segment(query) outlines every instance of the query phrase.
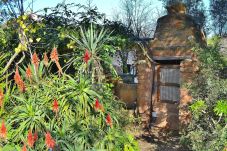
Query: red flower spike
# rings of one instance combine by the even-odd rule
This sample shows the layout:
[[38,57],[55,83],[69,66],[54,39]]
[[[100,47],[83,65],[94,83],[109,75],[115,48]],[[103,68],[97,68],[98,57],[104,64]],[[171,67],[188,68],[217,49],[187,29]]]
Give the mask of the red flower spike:
[[4,94],[2,89],[0,89],[0,107],[4,106],[3,105],[4,98]]
[[98,99],[96,99],[94,106],[95,111],[102,110],[100,111],[104,112],[104,107],[103,109],[102,103],[101,105]]
[[2,138],[6,138],[7,132],[7,131],[4,121],[2,119],[2,123],[0,129],[0,137]]
[[14,80],[17,85],[19,84],[22,79],[21,78],[20,74],[19,73],[18,67],[17,65],[16,70],[14,76]]
[[46,53],[44,53],[44,56],[43,61],[45,66],[47,67],[49,63],[49,61],[48,57]]
[[35,140],[34,142],[32,131],[30,130],[28,134],[27,139],[28,146],[30,146],[32,148],[34,146]]
[[34,54],[32,56],[32,62],[34,65],[36,69],[38,69],[39,63],[40,61],[36,52],[34,52]]
[[57,113],[59,109],[58,106],[59,108],[58,102],[55,98],[54,100],[52,109],[53,111],[53,112]]
[[15,82],[19,88],[21,92],[25,92],[25,85],[19,73],[18,67],[17,65],[14,77]]
[[50,133],[48,131],[45,135],[45,141],[47,148],[49,148],[53,149],[55,145],[55,140],[52,138]]
[[34,143],[37,139],[38,141],[38,134],[39,133],[35,132],[33,137]]
[[91,57],[89,52],[87,48],[85,51],[85,53],[83,57],[84,62],[87,64],[90,59],[90,57]]
[[63,72],[59,62],[55,62],[58,69],[59,74],[63,74]]
[[109,113],[106,117],[106,124],[111,127],[112,127],[112,119]]
[[52,62],[53,61],[54,61],[58,69],[59,73],[59,74],[63,74],[62,69],[60,65],[59,60],[57,49],[55,46],[52,51],[50,57]]
[[94,108],[95,108],[96,111],[100,109],[100,104],[98,99],[96,99]]
[[27,151],[26,145],[25,142],[23,148],[22,146],[22,151]]
[[18,85],[19,88],[22,93],[24,93],[26,89],[24,82],[21,80]]
[[26,70],[26,77],[30,80],[31,80],[32,74],[32,72],[30,66],[28,66]]
[[58,62],[59,60],[57,49],[58,48],[54,47],[50,55],[51,61]]

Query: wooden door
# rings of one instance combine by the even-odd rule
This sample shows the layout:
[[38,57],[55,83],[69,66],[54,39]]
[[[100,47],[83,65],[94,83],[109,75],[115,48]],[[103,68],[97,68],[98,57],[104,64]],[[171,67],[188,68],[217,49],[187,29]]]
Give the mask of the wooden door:
[[161,66],[159,70],[158,77],[158,100],[162,101],[160,102],[173,103],[178,103],[180,100],[180,66],[178,65],[164,65],[166,66]]

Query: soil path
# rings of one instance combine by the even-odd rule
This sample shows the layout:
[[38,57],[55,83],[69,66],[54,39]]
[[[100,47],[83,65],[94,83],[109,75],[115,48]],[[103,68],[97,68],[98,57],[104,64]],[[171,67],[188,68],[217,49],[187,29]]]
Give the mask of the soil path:
[[184,147],[183,148],[180,144],[180,136],[175,134],[176,135],[171,134],[159,133],[152,131],[154,132],[149,132],[143,131],[138,135],[139,134],[135,135],[135,136],[138,141],[139,145],[141,151],[190,151]]

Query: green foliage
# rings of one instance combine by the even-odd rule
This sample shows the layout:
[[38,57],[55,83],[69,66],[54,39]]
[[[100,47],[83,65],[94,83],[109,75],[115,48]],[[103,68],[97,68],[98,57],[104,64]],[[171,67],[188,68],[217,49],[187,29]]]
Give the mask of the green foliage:
[[[204,103],[206,102],[199,100],[201,101],[196,101],[191,107],[191,111],[193,116],[192,120],[186,131],[186,134],[183,139],[191,149],[197,151],[197,150],[206,151],[204,150],[212,151],[216,151],[223,150],[224,148],[227,144],[227,127],[226,122],[227,124],[226,118],[227,116],[223,114],[218,114],[218,116],[217,116],[213,113],[222,113],[227,108],[226,101],[225,102],[221,101],[218,101],[216,106],[213,108],[214,112],[213,112],[204,106],[208,106]],[[198,110],[201,109],[200,111]]]
[[214,109],[214,111],[217,115],[222,116],[222,115],[226,116],[227,114],[227,100],[219,100],[216,105]]
[[207,107],[204,101],[200,100],[197,101],[190,106],[190,108],[194,117],[197,118],[198,118],[203,115],[203,113],[206,109]]
[[227,17],[227,1],[225,0],[210,0],[210,12],[212,20],[212,24],[214,33],[220,36],[223,36],[227,34],[227,21],[226,23]]
[[225,85],[227,84],[227,80],[221,78],[221,71],[224,67],[225,63],[222,58],[224,57],[219,53],[220,48],[219,43],[219,39],[214,37],[208,41],[208,46],[205,48],[195,48],[195,54],[196,52],[200,62],[199,67],[200,71],[199,72],[195,77],[192,84],[188,87],[191,89],[191,93],[195,100],[202,100],[206,101],[207,104],[212,105],[216,102],[216,100],[224,99],[227,95],[227,89]]
[[[102,14],[98,13],[96,8],[86,8],[84,12],[73,13],[68,7],[73,5],[67,5],[59,4],[56,8],[44,10],[51,10],[51,13],[45,14],[42,19],[37,16],[39,20],[35,20],[29,15],[25,13],[15,18],[11,18],[0,31],[0,83],[0,89],[3,89],[4,100],[0,113],[0,124],[4,119],[7,130],[7,139],[0,138],[0,150],[21,150],[22,144],[26,144],[28,150],[47,150],[45,143],[45,133],[49,131],[56,143],[56,150],[123,150],[135,151],[139,150],[136,140],[129,134],[124,131],[124,126],[128,123],[127,116],[127,112],[123,109],[124,105],[116,99],[112,92],[112,85],[104,83],[103,76],[110,71],[114,71],[111,62],[111,57],[115,51],[115,48],[123,43],[116,42],[114,37],[110,37],[109,29],[122,28],[119,24],[112,24],[109,22],[104,25],[97,24],[103,18]],[[75,74],[67,74],[57,75],[53,74],[52,65],[50,62],[47,68],[41,60],[37,69],[36,69],[33,63],[29,61],[35,49],[39,57],[45,51],[48,55],[53,46],[58,46],[60,59],[60,65],[64,64],[65,71],[74,63],[73,71],[86,71],[84,72],[70,72]],[[18,86],[12,79],[14,74],[15,65],[19,65],[19,70],[21,77],[20,83],[23,81],[25,85],[25,92],[19,91]],[[28,146],[28,133],[31,129],[32,133],[38,132],[38,138],[33,148]],[[88,49],[92,55],[88,65],[83,63],[83,57],[85,49]],[[80,25],[88,25],[91,17],[96,25],[92,26],[86,30],[80,29]],[[95,110],[95,104],[97,98],[103,107],[103,110]],[[31,67],[31,78],[28,78],[26,71],[27,67]],[[58,111],[53,109],[55,99],[58,103]],[[106,118],[109,113],[112,126],[108,124]],[[121,37],[117,31],[123,31],[116,29],[113,35]],[[73,39],[69,39],[66,35],[72,34],[74,30]],[[7,63],[7,70],[2,77]],[[12,75],[7,79],[7,73]],[[84,6],[76,5],[81,8]],[[89,11],[88,15],[85,11]]]
[[[3,73],[3,70],[6,63],[8,54],[3,54],[5,53],[0,52],[0,75],[4,74]],[[1,79],[3,77],[0,78]],[[0,80],[0,81],[3,81],[1,80]]]
[[[109,31],[103,28],[99,31],[91,24],[90,28],[84,31],[81,27],[80,37],[78,38],[72,34],[68,36],[76,42],[77,46],[81,52],[81,49],[84,54],[86,49],[87,50],[89,54],[90,57],[87,65],[86,61],[82,66],[82,72],[86,74],[91,78],[93,83],[96,81],[101,82],[105,78],[104,71],[104,67],[106,67],[111,70],[114,71],[114,69],[112,65],[110,56],[114,53],[114,50],[112,46],[107,43],[110,38],[111,31],[110,33],[107,32]],[[78,48],[77,50],[74,51],[78,51]]]
[[6,45],[7,41],[6,42],[6,37],[5,33],[1,27],[0,30],[0,49],[1,49]]
[[208,40],[208,46],[207,48],[203,48],[197,49],[197,53],[199,53],[199,60],[203,63],[199,64],[204,68],[206,68],[218,70],[223,67],[224,63],[222,59],[223,57],[221,53],[220,55],[220,38],[218,37],[212,37],[212,38]]
[[227,114],[226,116],[227,103],[226,99],[227,95],[227,87],[226,89],[227,80],[220,77],[220,72],[224,64],[222,56],[219,52],[219,48],[218,39],[214,38],[215,39],[209,40],[208,47],[204,49],[200,48],[196,50],[200,63],[200,70],[198,74],[194,79],[189,88],[194,100],[194,101],[190,108],[192,115],[192,121],[184,132],[184,136],[183,139],[187,146],[193,150],[206,151],[217,151],[222,150],[226,147],[227,143]]
[[[60,78],[53,75],[50,77],[44,77],[37,82],[31,82],[26,79],[26,92],[22,93],[16,90],[12,94],[12,96],[5,106],[5,112],[1,118],[4,118],[7,124],[8,133],[8,137],[7,141],[16,144],[20,144],[23,142],[27,142],[27,134],[29,130],[38,132],[40,138],[36,144],[34,150],[44,150],[44,135],[46,131],[50,131],[55,139],[56,141],[57,147],[63,150],[73,150],[77,148],[81,150],[94,149],[121,150],[125,147],[130,148],[134,150],[138,150],[138,145],[133,138],[133,137],[125,133],[122,129],[124,116],[125,116],[121,103],[114,99],[111,90],[108,85],[103,84],[98,86],[92,85],[90,80],[80,77],[78,81],[67,74]],[[94,106],[97,97],[102,105],[103,103],[104,111],[95,111]],[[57,99],[59,104],[59,112],[55,113],[52,109],[53,99]],[[106,117],[107,113],[110,114],[113,121],[113,128],[109,127],[106,123]],[[3,146],[6,145],[3,141]]]

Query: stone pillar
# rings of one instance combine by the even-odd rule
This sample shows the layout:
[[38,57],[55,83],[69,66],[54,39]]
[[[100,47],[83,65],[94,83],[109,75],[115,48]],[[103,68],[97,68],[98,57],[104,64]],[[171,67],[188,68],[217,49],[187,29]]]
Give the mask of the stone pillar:
[[147,127],[149,123],[150,108],[151,106],[151,98],[152,78],[152,70],[151,65],[150,65],[144,60],[143,60],[137,65],[138,77],[137,95],[137,110],[142,119],[143,125],[144,123]]
[[[193,103],[192,102],[192,98],[189,93],[189,89],[188,91],[185,87],[181,87],[181,100],[179,106],[179,112],[180,128],[183,128],[189,124],[191,120],[191,114],[189,110],[189,104]],[[184,84],[190,84],[192,81],[195,75],[197,75],[197,73],[199,69],[198,65],[198,61],[196,57],[197,56],[193,56],[191,60],[186,60],[182,61],[180,65],[181,75],[181,83]]]

